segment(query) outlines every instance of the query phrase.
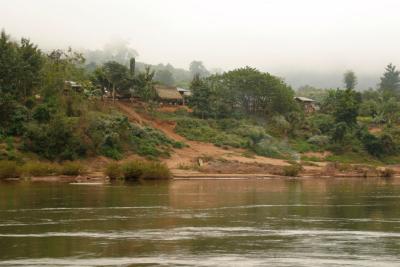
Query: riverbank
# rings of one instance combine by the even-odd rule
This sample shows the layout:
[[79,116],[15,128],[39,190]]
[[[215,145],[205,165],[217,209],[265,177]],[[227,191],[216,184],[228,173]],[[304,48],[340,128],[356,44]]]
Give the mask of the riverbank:
[[[353,166],[353,169],[349,170],[334,170],[332,166],[324,169],[310,168],[303,169],[298,175],[283,175],[277,172],[251,173],[233,173],[203,172],[191,170],[183,170],[177,169],[171,170],[171,176],[170,180],[186,180],[209,179],[222,179],[226,180],[249,179],[285,179],[290,178],[303,179],[324,178],[328,179],[335,178],[400,178],[400,167],[398,166],[383,167],[374,169],[370,169]],[[57,175],[35,176],[15,178],[8,178],[2,180],[6,181],[21,181],[44,182],[90,183],[109,183],[112,179],[103,171],[90,171],[77,175]],[[330,169],[329,174],[325,169]],[[273,170],[277,170],[276,165]]]

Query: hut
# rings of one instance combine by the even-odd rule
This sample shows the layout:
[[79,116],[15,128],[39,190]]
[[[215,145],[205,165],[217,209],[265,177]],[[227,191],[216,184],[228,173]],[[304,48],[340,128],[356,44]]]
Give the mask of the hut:
[[64,91],[67,91],[72,90],[78,92],[82,92],[83,90],[82,85],[74,81],[64,81]]
[[300,97],[294,97],[294,100],[298,102],[303,108],[306,113],[312,113],[319,110],[319,107],[316,101],[312,99],[306,97],[302,97],[298,96]]
[[183,99],[183,105],[187,104],[188,102],[188,98],[192,95],[191,90],[183,88],[177,87],[177,90],[181,95]]
[[157,95],[157,97],[161,103],[174,105],[178,105],[183,104],[183,98],[181,94],[178,91],[176,87],[159,85],[155,85],[154,88]]

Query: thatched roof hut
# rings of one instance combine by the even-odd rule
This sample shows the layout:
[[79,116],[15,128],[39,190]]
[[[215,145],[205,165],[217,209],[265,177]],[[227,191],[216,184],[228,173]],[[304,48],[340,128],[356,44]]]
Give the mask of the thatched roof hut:
[[155,90],[160,100],[167,101],[182,101],[183,99],[181,95],[178,91],[176,87],[167,86],[159,85],[155,85]]

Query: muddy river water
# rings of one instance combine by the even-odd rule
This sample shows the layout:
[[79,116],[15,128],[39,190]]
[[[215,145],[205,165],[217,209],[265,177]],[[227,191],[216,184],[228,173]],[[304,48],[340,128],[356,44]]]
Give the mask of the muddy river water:
[[180,180],[126,184],[96,185],[82,185],[63,183],[35,182],[0,182],[0,266],[319,266],[400,266],[400,180],[350,178],[322,179],[262,179],[234,180]]

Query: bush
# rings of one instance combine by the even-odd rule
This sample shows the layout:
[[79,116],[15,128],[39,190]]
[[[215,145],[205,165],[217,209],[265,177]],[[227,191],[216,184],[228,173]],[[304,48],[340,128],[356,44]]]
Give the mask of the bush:
[[323,134],[329,134],[332,130],[334,126],[334,118],[330,115],[318,113],[310,117],[311,124]]
[[307,142],[320,147],[325,146],[329,144],[329,137],[324,135],[317,135],[310,137],[307,141]]
[[16,162],[4,160],[5,161],[0,161],[0,179],[9,178],[16,178],[20,176],[20,169]]
[[143,161],[139,161],[135,160],[133,161],[127,162],[123,164],[121,168],[122,168],[123,177],[127,180],[135,180],[140,178],[143,173],[144,162]]
[[81,137],[76,132],[75,128],[76,124],[64,117],[58,116],[50,121],[50,123],[38,125],[37,123],[33,123],[29,124],[24,136],[24,145],[25,149],[36,153],[47,159],[54,160],[54,159],[69,160],[75,159],[86,154],[86,148]]
[[52,163],[38,162],[30,162],[26,164],[22,167],[22,171],[24,175],[31,176],[35,176],[39,177],[42,176],[55,175],[59,174],[60,170],[60,166],[56,164]]
[[51,116],[50,115],[50,110],[47,105],[43,104],[39,105],[34,108],[32,117],[40,123],[44,123],[49,122]]
[[61,174],[71,176],[80,175],[84,173],[86,168],[85,167],[85,166],[78,162],[65,162],[62,166],[61,170]]
[[121,165],[117,163],[111,163],[107,166],[105,170],[105,174],[112,179],[124,178],[126,180],[151,179],[167,179],[171,178],[171,174],[169,169],[165,164],[158,162],[150,161],[134,160],[132,161],[126,162]]
[[128,122],[127,117],[115,115],[106,115],[99,113],[93,113],[88,115],[88,129],[84,132],[87,132],[90,139],[92,148],[95,152],[100,153],[108,157],[116,160],[121,159],[124,151],[130,149],[139,155],[151,158],[156,158],[162,156],[169,157],[169,152],[173,147],[178,148],[183,147],[183,144],[175,141],[167,137],[165,134],[158,130],[150,127],[143,127],[137,124]]
[[167,179],[171,178],[171,174],[169,169],[165,164],[158,162],[150,162],[148,163],[143,165],[143,168],[141,178],[144,179]]
[[109,177],[111,179],[118,179],[123,177],[123,173],[121,167],[118,163],[114,162],[107,164],[105,171],[105,175]]
[[294,177],[298,176],[298,175],[302,169],[303,169],[301,165],[297,164],[293,164],[295,165],[284,166],[283,169],[283,175],[286,176]]

